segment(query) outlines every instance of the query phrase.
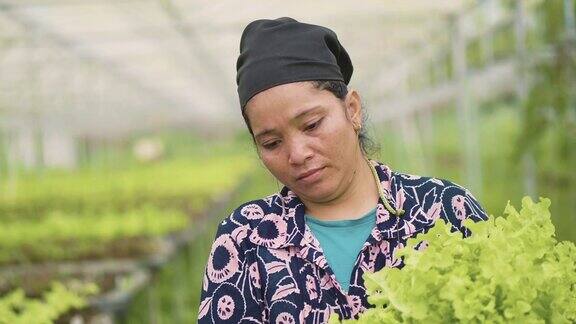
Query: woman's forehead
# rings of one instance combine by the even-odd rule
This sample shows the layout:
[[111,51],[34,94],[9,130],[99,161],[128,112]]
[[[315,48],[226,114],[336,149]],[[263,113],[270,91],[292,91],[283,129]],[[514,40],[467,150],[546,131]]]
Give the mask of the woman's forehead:
[[331,105],[338,100],[334,95],[329,92],[316,89],[308,82],[294,83],[279,85],[261,92],[252,98],[248,103],[245,109],[251,120],[254,118],[267,118],[267,116],[276,116],[280,115],[285,118],[292,119],[299,117],[305,112],[314,108],[327,106]]

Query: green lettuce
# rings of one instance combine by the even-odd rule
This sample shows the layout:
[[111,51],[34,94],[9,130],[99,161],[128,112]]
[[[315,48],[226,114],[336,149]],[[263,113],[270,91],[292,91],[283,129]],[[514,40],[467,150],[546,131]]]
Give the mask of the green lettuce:
[[[476,223],[466,219],[463,224],[473,232],[472,236],[464,239],[460,232],[451,232],[451,226],[440,219],[427,233],[408,239],[405,248],[397,251],[397,256],[403,256],[405,265],[402,269],[386,268],[375,273],[366,273],[364,277],[369,301],[376,308],[370,308],[360,315],[359,320],[345,320],[344,323],[449,323],[453,322],[476,323],[576,323],[576,247],[571,241],[558,242],[554,236],[555,231],[549,212],[550,200],[542,197],[537,204],[526,196],[522,201],[522,208],[519,213],[508,201],[503,217],[489,217],[489,221]],[[423,240],[429,245],[420,251],[414,248]],[[333,316],[331,323],[339,321]]]

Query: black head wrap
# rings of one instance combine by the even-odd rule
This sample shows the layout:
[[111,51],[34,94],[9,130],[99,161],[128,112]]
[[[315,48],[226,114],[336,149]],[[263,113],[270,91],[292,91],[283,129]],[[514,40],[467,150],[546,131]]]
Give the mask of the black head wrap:
[[236,79],[241,108],[244,108],[249,99],[258,93],[275,86],[292,82],[316,80],[339,80],[348,84],[352,76],[353,68],[349,55],[339,42],[336,34],[330,29],[320,26],[300,22],[288,17],[284,17],[273,20],[263,19],[254,21],[247,25],[242,34],[240,44],[240,54],[236,63],[237,73]]

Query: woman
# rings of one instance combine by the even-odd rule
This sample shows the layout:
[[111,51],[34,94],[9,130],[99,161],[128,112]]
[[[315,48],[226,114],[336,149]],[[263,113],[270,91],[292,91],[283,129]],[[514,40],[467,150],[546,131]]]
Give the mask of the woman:
[[467,190],[449,181],[394,172],[384,164],[367,158],[366,138],[362,129],[363,114],[359,92],[346,89],[353,70],[349,56],[338,40],[336,34],[327,28],[298,22],[290,18],[281,18],[274,20],[257,20],[248,25],[242,35],[237,66],[237,82],[242,112],[262,163],[284,186],[281,191],[265,198],[244,203],[220,224],[209,258],[204,278],[199,317],[200,323],[296,323],[300,322],[325,323],[333,312],[344,318],[353,318],[368,306],[362,273],[378,271],[384,267],[402,267],[402,260],[395,258],[393,252],[405,243],[406,239],[430,228],[438,218],[442,218],[465,235],[471,234],[461,224],[463,219],[485,220],[487,216],[479,204]]

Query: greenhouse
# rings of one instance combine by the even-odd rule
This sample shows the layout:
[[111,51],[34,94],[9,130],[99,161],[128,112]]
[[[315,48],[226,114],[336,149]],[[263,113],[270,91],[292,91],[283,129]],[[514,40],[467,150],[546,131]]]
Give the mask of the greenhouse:
[[[576,17],[576,0],[447,0],[293,1],[289,3],[276,1],[126,0],[0,0],[0,323],[193,323],[210,319],[213,323],[310,322],[338,322],[351,318],[364,323],[508,322],[571,323],[576,322]],[[243,315],[221,313],[223,299],[202,298],[219,231],[245,202],[271,198],[285,188],[254,136],[239,103],[237,64],[243,31],[251,21],[287,17],[333,30],[351,58],[355,70],[348,88],[357,90],[368,118],[361,127],[377,147],[369,156],[412,180],[427,177],[450,180],[473,195],[492,220],[470,225],[472,236],[465,239],[449,234],[451,228],[437,225],[417,241],[409,237],[399,254],[407,264],[401,271],[364,275],[370,308],[364,315],[327,308],[326,313],[298,306],[301,318],[273,318],[273,311],[263,310],[262,320]],[[427,288],[411,294],[401,293],[416,280]],[[441,283],[467,289],[442,291]],[[239,240],[257,230],[229,235]],[[430,206],[426,216],[444,218]],[[441,252],[451,244],[464,248]],[[306,278],[302,290],[312,295]],[[465,259],[476,266],[455,265]],[[421,252],[420,247],[424,238],[430,244]],[[425,300],[444,300],[433,305]],[[492,263],[498,270],[486,270]]]

